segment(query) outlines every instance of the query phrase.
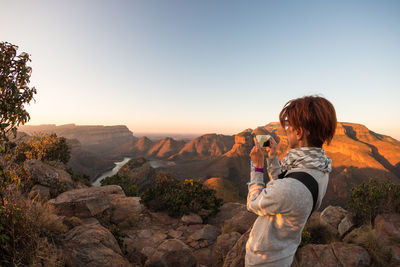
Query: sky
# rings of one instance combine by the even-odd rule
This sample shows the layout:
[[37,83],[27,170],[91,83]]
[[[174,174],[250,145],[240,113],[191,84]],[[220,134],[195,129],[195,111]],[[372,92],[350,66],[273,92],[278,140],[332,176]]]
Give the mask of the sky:
[[167,133],[206,133],[235,134],[247,128],[255,128],[277,120],[279,113],[287,101],[307,95],[315,94],[325,97],[334,104],[339,121],[363,124],[373,131],[400,139],[400,1],[339,0],[333,1],[256,1],[159,0],[125,1],[78,0],[62,1],[0,0],[0,41],[6,41],[19,46],[19,51],[31,54],[32,77],[30,85],[37,89],[36,100],[26,107],[31,117],[29,124],[127,125],[132,132]]

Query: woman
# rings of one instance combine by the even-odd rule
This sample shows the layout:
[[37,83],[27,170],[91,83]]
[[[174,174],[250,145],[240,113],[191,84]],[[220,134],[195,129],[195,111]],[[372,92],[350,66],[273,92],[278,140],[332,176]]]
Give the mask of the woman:
[[[251,151],[250,156],[255,168],[251,170],[250,181],[248,186],[247,209],[259,216],[252,227],[246,246],[246,253],[245,262],[246,266],[288,266],[292,264],[294,255],[301,240],[301,233],[313,209],[313,191],[300,180],[289,177],[295,177],[294,172],[300,172],[311,177],[312,182],[316,184],[315,203],[315,209],[319,207],[325,194],[331,169],[331,160],[326,156],[322,147],[325,142],[329,144],[334,135],[337,122],[335,110],[332,104],[324,98],[316,96],[307,96],[289,101],[284,107],[279,116],[280,124],[285,130],[287,137],[289,149],[286,156],[280,163],[277,156],[277,143],[271,138],[270,146],[263,150],[254,137],[255,145]],[[271,179],[266,186],[263,180],[264,164],[264,152],[267,157],[267,170]],[[278,179],[285,174],[286,179]]]

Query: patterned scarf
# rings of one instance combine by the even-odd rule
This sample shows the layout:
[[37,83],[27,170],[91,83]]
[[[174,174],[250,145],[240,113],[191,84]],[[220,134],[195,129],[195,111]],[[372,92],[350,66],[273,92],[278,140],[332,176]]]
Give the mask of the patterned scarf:
[[325,151],[321,148],[313,147],[300,147],[302,148],[297,148],[289,150],[286,157],[281,160],[282,171],[287,171],[294,168],[315,169],[319,170],[323,172],[331,172],[332,168],[331,167],[331,160],[325,155]]

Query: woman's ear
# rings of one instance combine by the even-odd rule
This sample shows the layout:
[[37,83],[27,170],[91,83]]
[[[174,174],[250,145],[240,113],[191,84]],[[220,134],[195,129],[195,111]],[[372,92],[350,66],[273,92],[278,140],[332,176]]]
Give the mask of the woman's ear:
[[295,130],[296,134],[297,140],[301,140],[302,139],[304,135],[304,131],[303,128],[300,128]]

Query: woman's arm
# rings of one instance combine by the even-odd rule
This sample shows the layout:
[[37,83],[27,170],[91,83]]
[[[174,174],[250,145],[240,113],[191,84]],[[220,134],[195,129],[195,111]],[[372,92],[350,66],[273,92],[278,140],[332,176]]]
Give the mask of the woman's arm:
[[267,170],[270,177],[273,180],[277,179],[279,174],[281,174],[281,168],[278,157],[276,156],[273,158],[267,158]]

